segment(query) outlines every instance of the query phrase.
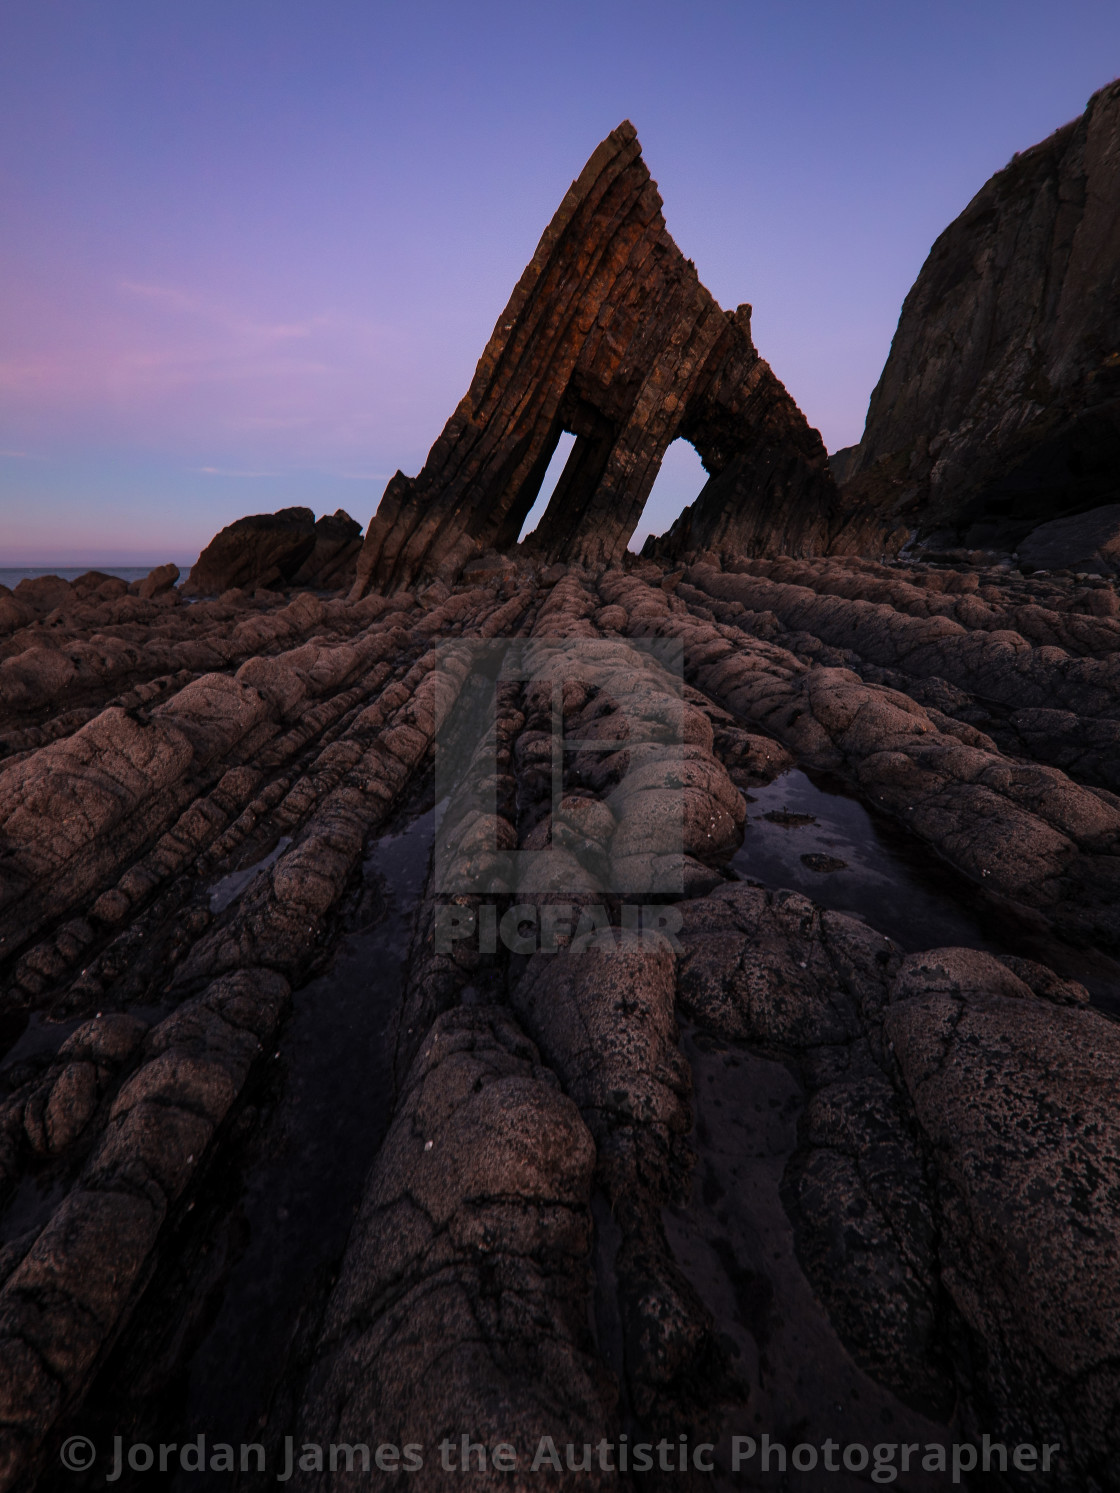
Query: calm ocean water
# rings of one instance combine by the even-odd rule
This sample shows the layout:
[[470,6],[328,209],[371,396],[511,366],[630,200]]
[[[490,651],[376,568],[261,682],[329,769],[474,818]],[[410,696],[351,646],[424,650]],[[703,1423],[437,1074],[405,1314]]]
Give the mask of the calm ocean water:
[[[149,574],[156,564],[166,562],[153,562],[153,564],[139,566],[102,563],[73,566],[46,565],[0,566],[0,584],[14,590],[21,580],[44,575],[55,575],[70,582],[92,570],[131,582],[142,579]],[[175,563],[179,565],[182,579],[186,577],[194,560],[184,561],[176,558]]]

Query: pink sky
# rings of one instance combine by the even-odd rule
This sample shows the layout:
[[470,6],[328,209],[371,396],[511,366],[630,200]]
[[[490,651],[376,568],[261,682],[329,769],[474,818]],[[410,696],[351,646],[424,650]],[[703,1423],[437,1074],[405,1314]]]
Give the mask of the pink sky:
[[[904,297],[936,235],[1007,158],[1073,116],[1120,65],[1120,10],[1090,1],[916,7],[875,0],[783,6],[701,0],[686,9],[657,0],[544,7],[423,3],[397,8],[346,0],[325,8],[303,0],[205,0],[168,8],[134,0],[65,1],[8,11],[0,60],[0,175],[6,206],[0,257],[0,563],[191,558],[217,529],[239,516],[295,503],[369,520],[388,474],[416,470],[468,383],[476,360],[541,231],[594,145],[625,116],[633,119],[665,201],[668,227],[722,305],[753,302],[755,341],[833,449],[856,439]],[[665,528],[702,479],[688,449],[672,452],[640,531]]]

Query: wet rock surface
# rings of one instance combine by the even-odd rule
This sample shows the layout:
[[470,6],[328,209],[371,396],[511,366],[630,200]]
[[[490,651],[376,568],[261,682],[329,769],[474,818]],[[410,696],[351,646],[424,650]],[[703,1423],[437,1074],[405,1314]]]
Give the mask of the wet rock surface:
[[1115,574],[1120,568],[1120,504],[1107,504],[1070,518],[1058,518],[1037,526],[1019,544],[1019,553],[1023,560],[1040,569],[1067,567],[1076,571],[1092,571]]
[[[615,1390],[592,1347],[587,1316],[587,1266],[591,1240],[590,1191],[596,1149],[575,1105],[540,1061],[508,1009],[469,1005],[438,1017],[402,1087],[392,1126],[380,1151],[325,1318],[301,1413],[300,1442],[366,1442],[373,1424],[381,1441],[433,1449],[446,1439],[458,1449],[462,1426],[471,1425],[471,1439],[489,1448],[501,1442],[534,1449],[542,1435],[571,1433],[572,1440],[599,1439],[610,1426]],[[418,1476],[421,1486],[439,1486],[447,1474],[432,1464]],[[331,1486],[336,1478],[301,1477],[300,1486]]]
[[[4,1034],[0,1073],[0,1375],[3,1487],[99,1487],[98,1474],[61,1474],[54,1459],[67,1433],[261,1442],[273,1482],[285,1442],[424,1446],[423,1486],[444,1485],[440,1441],[510,1442],[527,1467],[538,1446],[687,1438],[715,1445],[715,1473],[543,1469],[545,1481],[756,1486],[749,1464],[731,1482],[730,1437],[943,1444],[966,1438],[1060,1446],[1051,1487],[1115,1487],[1120,1221],[1115,870],[1120,807],[1107,783],[1114,686],[1112,586],[1068,576],[840,560],[561,567],[515,562],[387,597],[245,596],[186,605],[176,590],[104,598],[102,582],[40,588],[4,644],[11,720],[0,777]],[[493,713],[488,737],[462,737],[456,790],[434,808],[431,765],[439,734],[480,703]],[[411,823],[425,827],[391,925],[379,849]],[[331,1114],[334,1081],[346,1164],[329,1162],[297,1117]],[[276,1253],[277,1321],[255,1349],[256,1273]],[[304,1466],[293,1483],[344,1487],[396,1474]],[[507,678],[476,651],[488,639],[522,651]],[[373,1043],[377,1062],[345,1061],[337,1044]],[[363,980],[376,992],[368,1034],[358,1018]],[[936,895],[904,880],[936,862]],[[269,1207],[265,1178],[284,1177],[283,1202]],[[874,924],[905,896],[889,937]],[[376,1072],[370,1103],[346,1095]],[[990,1486],[1033,1486],[1012,1468]],[[941,1485],[914,1468],[898,1486]]]

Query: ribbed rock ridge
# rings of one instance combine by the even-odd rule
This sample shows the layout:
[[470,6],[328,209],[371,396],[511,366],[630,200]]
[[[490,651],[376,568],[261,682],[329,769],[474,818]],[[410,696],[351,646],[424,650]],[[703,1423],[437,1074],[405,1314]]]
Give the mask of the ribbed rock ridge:
[[[239,1490],[396,1488],[400,1470],[372,1461],[379,1447],[421,1447],[413,1493],[444,1493],[443,1443],[514,1447],[515,1471],[471,1468],[471,1487],[713,1493],[760,1486],[757,1457],[734,1473],[730,1436],[843,1447],[1048,1446],[1054,1466],[961,1482],[998,1493],[1110,1493],[1120,1481],[1120,668],[1120,602],[1114,582],[820,557],[565,568],[518,556],[496,576],[349,599],[232,590],[188,605],[163,571],[129,589],[99,576],[25,582],[0,619],[0,1493],[83,1493],[105,1486],[114,1442],[172,1449],[168,1472],[195,1475],[176,1448],[259,1445]],[[715,1445],[715,1472],[530,1471],[539,1444],[616,1445]],[[866,1473],[845,1467],[806,1487],[861,1493]],[[896,1484],[918,1493],[950,1483],[910,1467]],[[65,1446],[98,1448],[86,1475],[59,1460]],[[907,867],[936,864],[938,896]],[[492,645],[518,665],[487,676]]]
[[684,547],[759,554],[820,554],[828,545],[835,493],[821,440],[751,342],[749,305],[723,312],[666,230],[659,193],[645,165],[633,125],[626,121],[598,147],[565,197],[502,314],[477,367],[472,384],[415,479],[396,472],[365,535],[353,596],[411,583],[425,573],[452,579],[467,560],[487,548],[507,549],[516,544],[563,431],[578,438],[531,545],[536,555],[549,560],[599,565],[618,561],[634,531],[667,447],[680,435],[693,442],[711,478],[676,532]]

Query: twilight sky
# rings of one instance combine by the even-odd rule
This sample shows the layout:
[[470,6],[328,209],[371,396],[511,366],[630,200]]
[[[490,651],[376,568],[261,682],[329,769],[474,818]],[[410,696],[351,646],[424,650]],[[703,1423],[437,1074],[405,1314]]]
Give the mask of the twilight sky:
[[[856,441],[905,296],[935,238],[996,168],[1083,110],[1088,95],[1120,72],[1120,7],[1111,0],[714,0],[473,0],[157,0],[0,0],[0,564],[190,561],[216,530],[239,516],[300,502],[320,513],[342,506],[365,525],[394,469],[415,473],[468,383],[479,353],[549,218],[597,142],[626,116],[634,121],[673,236],[723,306],[752,301],[754,340],[832,449]],[[701,485],[699,460],[684,446],[673,447],[638,533],[663,530]]]

